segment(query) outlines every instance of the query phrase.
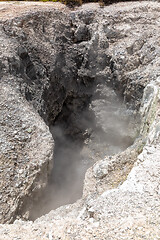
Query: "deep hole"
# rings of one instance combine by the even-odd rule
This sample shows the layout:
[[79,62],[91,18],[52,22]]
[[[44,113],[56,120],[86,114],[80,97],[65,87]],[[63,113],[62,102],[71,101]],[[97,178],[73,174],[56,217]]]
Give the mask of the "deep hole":
[[[129,128],[135,123],[132,113],[124,106],[122,99],[119,98],[111,88],[106,87],[106,91],[113,91],[112,101],[107,101],[105,96],[101,97],[97,94],[93,95],[88,104],[79,112],[77,107],[75,113],[73,110],[73,105],[71,108],[72,101],[68,101],[70,108],[64,104],[61,112],[52,125],[50,125],[50,130],[55,141],[54,158],[54,165],[53,170],[50,176],[48,185],[42,195],[42,198],[35,203],[31,212],[32,214],[30,219],[33,220],[42,215],[47,213],[51,210],[55,209],[63,205],[75,202],[77,199],[81,198],[83,191],[83,183],[86,171],[90,167],[97,161],[102,159],[106,156],[115,154],[125,149],[133,143],[135,135],[133,135],[133,129]],[[100,114],[100,117],[95,115],[96,111]],[[71,116],[74,112],[74,120],[72,120]],[[92,111],[96,106],[99,110]],[[81,101],[78,98],[77,101]]]
[[[82,196],[84,178],[87,169],[97,161],[102,159],[106,156],[112,155],[122,151],[132,144],[137,136],[138,123],[137,112],[143,92],[143,88],[136,82],[132,89],[129,82],[133,79],[128,79],[123,73],[123,69],[119,68],[119,61],[107,51],[109,44],[107,39],[100,39],[101,34],[95,35],[88,27],[91,20],[87,12],[86,25],[78,22],[71,27],[70,21],[53,26],[58,32],[50,31],[49,29],[48,38],[41,33],[41,28],[44,23],[41,17],[36,22],[37,26],[36,30],[38,34],[37,43],[33,46],[19,38],[19,45],[24,46],[18,50],[17,61],[10,59],[10,74],[20,77],[20,90],[22,94],[36,109],[49,127],[55,142],[53,171],[50,175],[48,185],[39,197],[39,192],[25,200],[17,215],[21,217],[23,212],[29,212],[31,221],[62,205],[74,202]],[[46,30],[48,25],[48,18],[46,18]],[[27,26],[26,27],[26,33],[30,32]],[[49,50],[54,53],[50,57]],[[49,39],[55,39],[52,43]],[[124,103],[128,104],[128,109]],[[48,42],[46,49],[46,41]]]

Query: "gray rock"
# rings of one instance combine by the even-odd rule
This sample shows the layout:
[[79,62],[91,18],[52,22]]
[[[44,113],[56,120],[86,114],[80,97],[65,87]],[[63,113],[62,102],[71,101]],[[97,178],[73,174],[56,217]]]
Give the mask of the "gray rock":
[[[63,126],[67,135],[80,139],[89,134],[87,141],[92,141],[87,146],[91,153],[98,153],[91,148],[98,143],[96,134],[92,132],[94,125],[105,133],[111,132],[110,136],[115,136],[114,141],[120,135],[126,144],[120,147],[121,152],[111,157],[102,157],[94,158],[93,162],[100,160],[88,170],[85,177],[83,195],[82,199],[71,205],[63,206],[34,222],[25,222],[17,221],[12,225],[0,225],[0,238],[5,239],[23,238],[21,239],[45,239],[49,237],[54,239],[158,239],[160,234],[159,197],[159,144],[159,81],[155,82],[160,75],[159,68],[160,51],[159,46],[159,3],[150,2],[122,3],[101,8],[94,4],[85,5],[77,9],[70,14],[70,10],[60,5],[24,2],[17,5],[13,3],[0,3],[0,70],[0,151],[1,195],[0,199],[1,213],[1,223],[13,222],[16,217],[26,219],[30,218],[32,201],[39,197],[47,183],[52,166],[54,142],[48,126],[57,125]],[[80,117],[85,109],[94,115],[95,122],[86,126],[86,119]],[[126,124],[114,129],[117,124],[116,119],[122,119]],[[103,115],[107,103],[107,110],[114,109],[111,114]],[[133,143],[136,135],[137,138],[133,145],[124,150],[129,145]],[[107,121],[114,123],[111,129]],[[109,153],[105,151],[104,156]]]

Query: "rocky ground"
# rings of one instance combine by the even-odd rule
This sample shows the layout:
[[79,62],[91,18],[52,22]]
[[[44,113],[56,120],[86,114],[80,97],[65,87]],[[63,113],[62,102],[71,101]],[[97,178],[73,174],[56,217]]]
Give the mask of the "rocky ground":
[[[160,98],[159,94],[160,80],[160,47],[159,43],[160,27],[160,4],[156,2],[128,2],[116,4],[102,8],[97,4],[87,4],[72,11],[59,4],[45,3],[11,3],[0,3],[0,70],[0,126],[1,193],[0,197],[1,215],[1,223],[8,223],[18,219],[12,224],[0,224],[0,239],[44,239],[78,239],[136,239],[160,239],[160,123]],[[118,141],[123,142],[121,152],[114,155],[101,158],[96,158],[97,162],[88,170],[85,176],[82,198],[73,204],[60,207],[34,221],[22,221],[30,217],[32,203],[39,197],[42,190],[46,185],[51,171],[54,148],[54,126],[63,126],[66,135],[81,139],[87,134],[91,140],[94,135],[88,135],[89,128],[82,121],[81,113],[87,110],[93,114],[96,121],[96,126],[108,134],[110,130]],[[109,117],[103,114],[107,105],[107,112],[112,108],[116,109]],[[119,123],[114,119],[124,119],[123,124],[118,128],[114,127]],[[107,124],[114,120],[111,128]],[[117,108],[122,110],[117,113]],[[109,120],[111,115],[115,116]]]

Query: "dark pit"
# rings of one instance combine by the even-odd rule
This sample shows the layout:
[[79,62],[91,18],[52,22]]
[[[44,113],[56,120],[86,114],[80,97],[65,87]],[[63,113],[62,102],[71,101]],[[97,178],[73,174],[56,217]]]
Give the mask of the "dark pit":
[[85,12],[82,15],[75,11],[68,14],[56,11],[44,13],[24,17],[23,22],[23,26],[17,23],[20,19],[15,19],[12,23],[5,26],[4,32],[17,41],[17,56],[8,58],[10,74],[16,77],[19,87],[21,93],[36,110],[44,120],[49,127],[55,141],[54,158],[54,166],[49,178],[48,185],[32,202],[29,219],[34,219],[62,205],[74,202],[82,196],[83,188],[83,182],[86,170],[96,162],[108,156],[121,152],[133,143],[138,133],[139,118],[137,113],[139,108],[144,86],[141,84],[134,84],[131,77],[126,77],[123,67],[127,62],[127,52],[126,50],[125,62],[119,62],[118,56],[109,51],[110,44],[115,43],[119,33],[105,30],[105,23],[103,34],[97,30],[96,20],[94,11],[89,13]]

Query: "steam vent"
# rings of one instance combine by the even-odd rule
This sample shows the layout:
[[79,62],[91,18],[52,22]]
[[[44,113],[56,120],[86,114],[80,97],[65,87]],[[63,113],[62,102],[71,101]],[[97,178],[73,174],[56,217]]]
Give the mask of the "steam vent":
[[160,240],[160,96],[159,92],[160,82],[160,3],[155,1],[121,2],[100,8],[98,3],[85,4],[73,10],[59,3],[27,2],[0,2],[0,240],[132,240]]

